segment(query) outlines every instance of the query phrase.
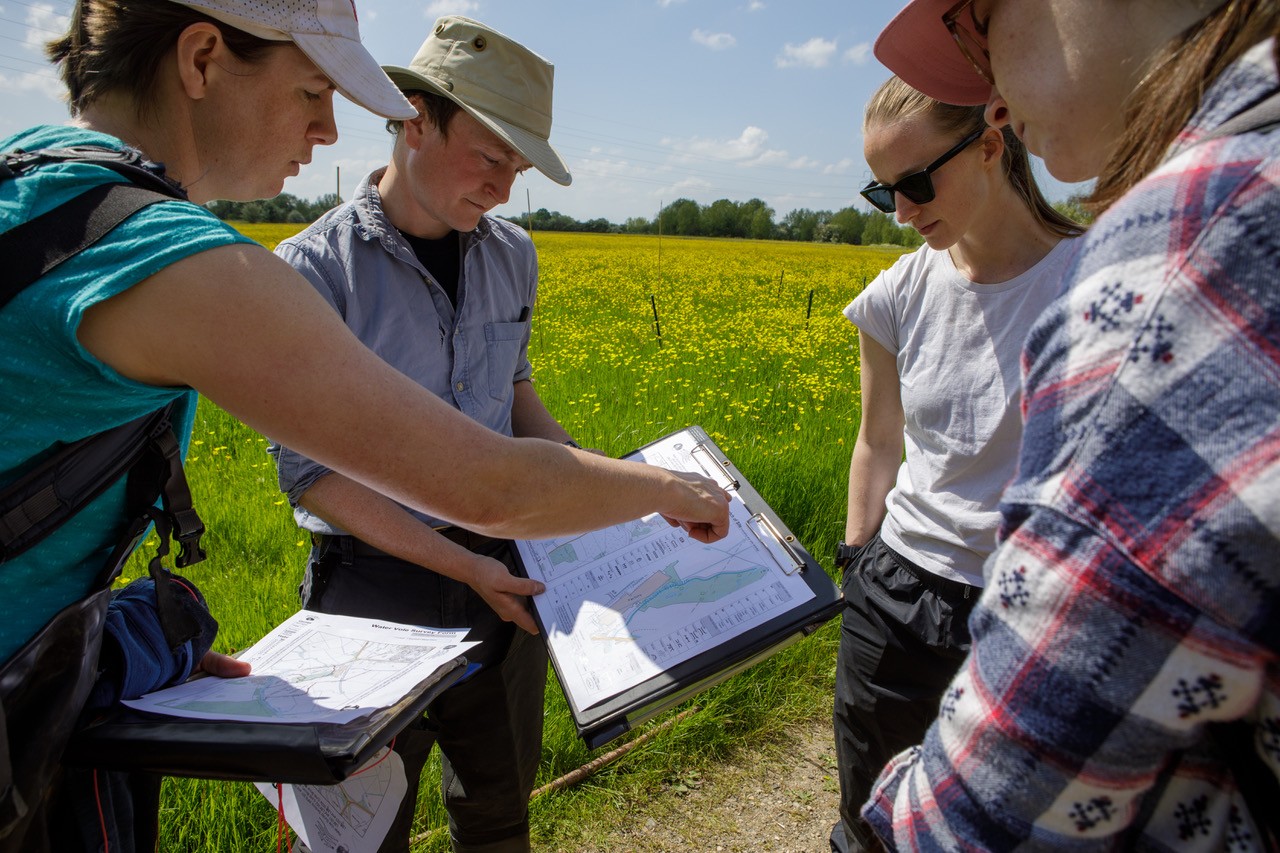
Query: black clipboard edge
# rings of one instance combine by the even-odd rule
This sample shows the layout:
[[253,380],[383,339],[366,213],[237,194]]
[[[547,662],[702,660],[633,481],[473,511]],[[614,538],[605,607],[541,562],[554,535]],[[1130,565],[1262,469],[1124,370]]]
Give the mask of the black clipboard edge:
[[801,629],[746,655],[741,659],[700,679],[687,684],[672,692],[661,695],[649,704],[639,705],[622,712],[615,711],[609,720],[597,726],[577,726],[577,730],[589,749],[597,749],[628,731],[707,690],[743,672],[813,633],[839,612],[838,606],[826,617]]
[[740,645],[733,656],[719,658],[712,667],[703,655],[684,662],[669,672],[648,680],[600,704],[575,715],[574,720],[578,733],[593,749],[678,704],[740,673],[815,632],[840,613],[844,602],[837,600],[809,615],[803,624],[763,635],[754,642]]
[[467,670],[466,658],[461,656],[442,665],[400,702],[379,714],[344,724],[295,724],[200,720],[145,713],[121,706],[83,729],[72,737],[64,758],[68,765],[127,771],[145,771],[171,776],[239,781],[319,785],[339,783],[366,763],[407,724],[425,711],[428,704],[463,677]]

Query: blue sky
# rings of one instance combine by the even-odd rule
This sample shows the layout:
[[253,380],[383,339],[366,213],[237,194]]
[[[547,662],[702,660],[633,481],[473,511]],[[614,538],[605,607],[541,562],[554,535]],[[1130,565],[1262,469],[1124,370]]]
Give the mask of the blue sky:
[[[534,172],[517,180],[510,202],[496,212],[509,216],[544,207],[582,219],[602,217],[618,223],[633,215],[653,219],[660,205],[685,196],[705,205],[719,198],[766,200],[780,218],[791,209],[836,210],[854,203],[867,210],[856,193],[870,176],[862,155],[861,112],[872,91],[889,75],[870,52],[874,37],[906,0],[437,0],[409,3],[399,0],[356,0],[365,42],[375,57],[388,64],[408,64],[437,16],[456,12],[480,20],[526,45],[556,64],[553,143],[575,175],[572,187],[562,188]],[[39,50],[43,40],[64,32],[72,0],[0,0],[0,138],[36,123],[66,121],[60,86]],[[313,163],[287,182],[284,190],[309,199],[339,188],[346,198],[364,173],[386,161],[390,142],[379,120],[339,97],[335,110],[341,139],[333,146],[316,149]],[[1082,187],[1057,183],[1039,165],[1037,173],[1050,199],[1064,198]]]

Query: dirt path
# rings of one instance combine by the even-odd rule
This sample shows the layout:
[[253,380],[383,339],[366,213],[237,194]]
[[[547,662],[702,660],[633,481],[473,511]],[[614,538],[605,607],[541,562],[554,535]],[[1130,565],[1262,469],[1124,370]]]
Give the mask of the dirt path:
[[574,853],[690,853],[696,851],[795,853],[828,853],[828,832],[838,813],[838,791],[831,731],[829,723],[811,723],[794,728],[785,740],[717,768],[714,778],[685,779],[669,788],[642,808],[627,809],[619,824],[595,846],[575,848]]

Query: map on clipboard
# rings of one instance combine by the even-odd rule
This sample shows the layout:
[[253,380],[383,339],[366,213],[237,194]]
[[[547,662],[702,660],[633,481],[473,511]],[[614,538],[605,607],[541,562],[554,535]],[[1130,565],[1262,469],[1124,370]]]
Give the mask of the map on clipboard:
[[730,533],[722,540],[707,544],[694,539],[656,514],[581,535],[544,540],[518,540],[515,545],[526,575],[546,584],[546,591],[533,599],[535,615],[580,734],[593,749],[667,708],[753,664],[813,630],[839,612],[840,593],[832,581],[703,430],[694,425],[664,437],[624,457],[673,470],[700,473],[717,481],[730,495]]
[[469,666],[464,653],[478,644],[464,640],[465,630],[439,629],[299,610],[240,655],[254,665],[252,674],[238,678],[198,677],[114,707],[74,734],[64,759],[68,764],[213,779],[331,785],[358,771],[437,696],[464,677]]

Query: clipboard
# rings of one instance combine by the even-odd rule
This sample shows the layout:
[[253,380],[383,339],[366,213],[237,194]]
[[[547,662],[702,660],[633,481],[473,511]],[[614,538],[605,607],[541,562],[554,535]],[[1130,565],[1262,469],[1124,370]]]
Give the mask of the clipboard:
[[62,758],[67,765],[208,779],[323,785],[340,783],[367,763],[408,724],[424,713],[429,703],[472,671],[465,656],[461,655],[444,661],[396,703],[347,723],[251,722],[189,718],[150,713],[118,705],[74,734]]
[[[791,606],[779,605],[765,615],[757,614],[751,627],[722,641],[700,638],[705,646],[689,656],[603,698],[576,689],[575,663],[550,630],[559,630],[561,615],[552,616],[551,589],[534,600],[534,615],[579,733],[589,748],[596,749],[651,718],[767,658],[812,633],[841,611],[841,591],[742,473],[701,427],[695,425],[670,433],[623,458],[645,460],[651,449],[664,444],[692,442],[686,456],[697,468],[686,467],[717,481],[746,514],[729,534],[744,543],[755,571],[769,574],[763,581],[807,591],[810,597]],[[546,582],[547,544],[517,539],[515,550],[521,574]],[[690,540],[671,551],[670,546],[650,547],[650,555],[660,552],[662,559],[678,560],[682,551],[711,548]],[[641,559],[622,547],[610,566],[639,565]],[[724,577],[734,572],[733,556],[724,559]],[[690,605],[690,613],[707,612],[712,606]],[[755,538],[762,547],[754,548],[749,539]],[[633,579],[617,582],[620,589]],[[583,629],[575,620],[574,631]],[[564,585],[573,583],[566,574]],[[620,531],[626,524],[608,531]]]

